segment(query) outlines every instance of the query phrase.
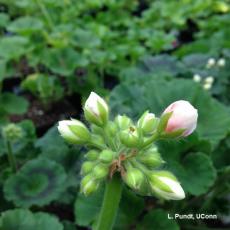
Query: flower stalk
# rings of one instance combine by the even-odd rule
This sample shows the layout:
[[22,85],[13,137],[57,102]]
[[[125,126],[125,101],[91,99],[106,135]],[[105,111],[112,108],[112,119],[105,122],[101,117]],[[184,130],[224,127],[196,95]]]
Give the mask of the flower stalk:
[[98,221],[94,230],[110,230],[112,229],[117,215],[117,211],[119,206],[120,201],[122,192],[122,186],[123,186],[121,178],[117,175],[114,175],[112,179],[108,181],[107,180],[104,196],[102,207],[99,216]]
[[17,172],[17,165],[16,160],[13,153],[12,148],[11,142],[8,140],[6,140],[7,154],[9,163],[11,167],[13,172]]

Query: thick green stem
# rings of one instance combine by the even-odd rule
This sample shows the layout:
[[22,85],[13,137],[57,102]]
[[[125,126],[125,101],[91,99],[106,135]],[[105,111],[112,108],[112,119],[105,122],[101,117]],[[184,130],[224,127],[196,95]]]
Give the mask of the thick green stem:
[[12,147],[10,141],[7,140],[6,142],[7,152],[9,163],[11,167],[14,172],[17,172],[17,167],[16,160],[13,154]]
[[141,147],[144,148],[151,144],[159,138],[159,135],[156,131],[155,135],[154,133],[152,137],[151,137],[146,141],[145,141]]
[[97,224],[94,230],[111,230],[113,227],[120,201],[122,192],[122,181],[118,175],[114,175],[112,179],[111,180],[107,182],[105,191],[104,196],[104,198],[102,206]]
[[113,151],[116,151],[116,146],[114,142],[113,141],[114,138],[110,136],[110,134],[108,132],[107,127],[108,129],[108,125],[107,123],[105,127],[104,125],[104,138],[106,142],[110,147]]

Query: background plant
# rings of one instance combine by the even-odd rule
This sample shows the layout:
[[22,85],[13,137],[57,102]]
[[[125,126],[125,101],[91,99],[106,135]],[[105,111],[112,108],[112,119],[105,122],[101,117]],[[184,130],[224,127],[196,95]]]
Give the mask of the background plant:
[[[151,1],[147,0],[133,1],[86,1],[78,2],[71,0],[60,1],[46,0],[0,0],[0,127],[1,131],[0,146],[0,190],[1,208],[0,228],[5,229],[15,228],[23,220],[28,220],[22,228],[46,228],[49,221],[49,229],[67,229],[86,228],[96,221],[100,208],[104,187],[88,198],[79,193],[81,176],[80,168],[85,150],[67,145],[58,134],[56,121],[64,119],[75,118],[82,120],[81,104],[92,90],[104,96],[112,107],[112,117],[121,111],[135,121],[146,110],[156,111],[159,116],[165,106],[178,99],[188,100],[201,111],[197,131],[185,141],[158,143],[158,148],[162,155],[168,162],[164,167],[177,175],[188,196],[185,200],[176,202],[160,202],[153,198],[136,196],[128,188],[124,189],[114,229],[149,229],[153,226],[157,229],[211,229],[228,227],[229,223],[226,217],[229,212],[229,107],[229,0],[213,1],[209,0],[181,1]],[[9,164],[5,139],[2,131],[12,122],[22,130],[23,136],[12,144],[12,150],[17,162],[17,173],[13,172]],[[195,221],[192,227],[190,221],[177,220],[173,221],[167,219],[167,213],[186,213],[206,212],[218,215],[218,221]],[[40,170],[38,179],[34,176],[34,184],[28,182],[28,175],[34,170]],[[205,90],[206,79],[214,79]],[[207,68],[210,59],[215,59],[215,64]],[[56,178],[65,178],[62,187]],[[50,196],[40,195],[43,191],[50,191]],[[225,65],[218,65],[220,59],[225,59]],[[190,177],[194,177],[193,186],[188,183]],[[18,195],[17,191],[22,188],[25,193]],[[50,168],[54,168],[54,175],[49,175]],[[55,189],[48,189],[53,182]],[[36,222],[41,217],[41,225]],[[31,76],[37,76],[30,82]]]

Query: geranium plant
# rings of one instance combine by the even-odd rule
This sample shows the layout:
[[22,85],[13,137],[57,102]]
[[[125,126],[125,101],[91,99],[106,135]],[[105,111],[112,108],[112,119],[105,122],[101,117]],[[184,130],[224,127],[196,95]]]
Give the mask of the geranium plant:
[[60,121],[58,127],[59,131],[64,139],[73,144],[85,145],[90,149],[85,155],[86,160],[82,165],[81,172],[82,176],[81,187],[81,192],[87,196],[96,191],[103,181],[106,183],[104,198],[99,218],[95,226],[96,230],[108,229],[112,229],[122,192],[122,187],[124,183],[138,194],[149,196],[155,196],[161,199],[172,200],[179,200],[185,198],[184,191],[176,177],[171,172],[161,169],[166,159],[163,160],[155,144],[156,140],[163,139],[182,138],[191,134],[196,129],[198,115],[197,111],[189,102],[181,100],[175,102],[168,106],[159,118],[147,110],[136,123],[130,118],[125,115],[117,115],[114,120],[109,120],[109,107],[103,98],[92,92],[85,103],[84,110],[85,119],[90,123],[90,129],[80,121],[75,119]]

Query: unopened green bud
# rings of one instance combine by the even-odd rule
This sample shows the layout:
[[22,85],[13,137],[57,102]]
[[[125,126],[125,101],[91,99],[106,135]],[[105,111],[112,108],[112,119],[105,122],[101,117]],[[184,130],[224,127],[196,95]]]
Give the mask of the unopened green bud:
[[123,144],[128,147],[138,147],[141,143],[141,141],[138,135],[138,133],[136,129],[137,128],[131,127],[127,130],[121,131],[120,134],[120,140],[122,143]]
[[146,111],[137,122],[138,128],[140,128],[144,134],[151,134],[155,131],[158,124],[158,117],[157,119],[153,113],[148,113],[150,112]]
[[82,179],[81,184],[81,191],[84,195],[88,196],[90,194],[94,192],[98,189],[99,185],[99,182],[93,178],[91,174],[90,174],[86,176]]
[[109,168],[108,165],[98,163],[100,164],[96,165],[94,169],[93,170],[93,174],[96,179],[101,179],[107,176],[109,172]]
[[77,120],[73,119],[69,120],[66,120],[60,121],[58,125],[58,129],[63,138],[66,140],[70,143],[75,144],[83,144],[87,143],[90,139],[90,135],[89,131],[85,125],[81,122]]
[[124,115],[118,115],[115,120],[115,122],[119,129],[122,130],[128,129],[132,124],[132,120],[128,117]]
[[85,156],[87,160],[92,161],[98,160],[97,159],[99,155],[99,152],[95,150],[89,150],[91,151],[87,152]]
[[103,135],[103,129],[100,127],[96,125],[92,124],[91,127],[92,132],[95,134],[99,135]]
[[157,196],[167,200],[180,200],[185,198],[185,194],[180,184],[175,176],[171,173],[167,171],[158,171],[160,172],[155,172],[150,175],[149,176],[149,182],[153,193]]
[[99,158],[99,160],[104,163],[107,163],[108,164],[112,162],[114,158],[114,152],[110,150],[104,150],[100,153]]
[[117,127],[115,123],[113,122],[109,122],[106,127],[106,132],[107,130],[108,135],[112,137],[116,135],[117,131]]
[[16,141],[21,138],[22,138],[23,134],[23,131],[21,127],[15,124],[11,123],[11,124],[6,125],[8,126],[3,127],[2,132],[3,137],[9,141],[13,141],[12,142]]
[[96,143],[98,145],[104,146],[105,144],[105,142],[102,136],[94,134],[93,136],[92,134],[91,143]]
[[108,121],[109,109],[107,104],[104,99],[103,100],[100,96],[93,92],[92,91],[90,95],[88,98],[85,103],[84,110],[85,117],[89,122],[94,124],[98,126],[104,126],[107,122]]
[[161,157],[161,156],[157,150],[157,148],[153,148],[151,149],[146,151],[146,152],[138,154],[137,157],[138,160],[146,166],[152,168],[158,167],[162,165],[164,162],[164,161]]
[[143,173],[139,169],[135,168],[129,166],[127,169],[127,170],[123,178],[126,184],[131,188],[135,190],[139,190],[144,182],[145,181],[145,177]]
[[93,169],[93,168],[95,165],[95,163],[90,161],[87,161],[83,163],[81,169],[81,173],[84,175],[90,173]]

